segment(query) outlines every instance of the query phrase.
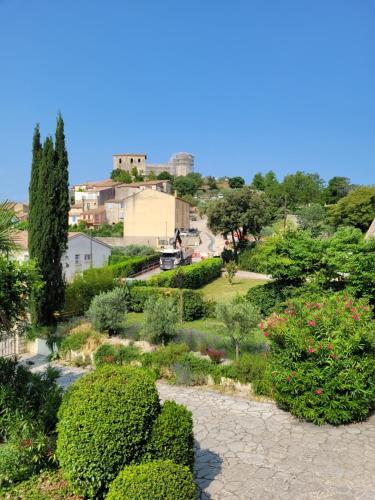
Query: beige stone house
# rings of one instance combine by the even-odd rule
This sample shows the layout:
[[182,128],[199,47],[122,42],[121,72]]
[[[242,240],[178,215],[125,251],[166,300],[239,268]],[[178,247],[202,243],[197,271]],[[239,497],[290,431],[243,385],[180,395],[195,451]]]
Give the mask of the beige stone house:
[[124,244],[146,244],[156,248],[167,245],[174,235],[176,229],[185,230],[189,229],[190,225],[190,216],[189,218],[190,207],[189,203],[172,195],[159,191],[151,189],[144,189],[124,199],[124,209],[125,213],[124,226]]

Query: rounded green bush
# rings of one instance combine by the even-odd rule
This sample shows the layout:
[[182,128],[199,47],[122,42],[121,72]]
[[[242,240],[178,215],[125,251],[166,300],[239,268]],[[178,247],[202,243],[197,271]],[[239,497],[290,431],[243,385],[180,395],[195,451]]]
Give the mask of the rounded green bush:
[[196,500],[196,490],[191,473],[188,468],[174,463],[170,461],[157,461],[144,464],[125,467],[111,485],[106,500]]
[[144,462],[169,459],[175,463],[187,466],[193,471],[194,465],[194,441],[192,415],[190,411],[184,406],[178,404],[173,401],[166,401],[163,405],[161,411],[154,425],[150,439],[146,447],[146,451],[143,460]]
[[93,498],[98,498],[105,492],[109,484],[124,466],[141,458],[144,446],[150,436],[154,422],[160,410],[159,398],[154,380],[151,375],[139,368],[107,365],[87,375],[72,385],[64,397],[59,413],[57,448],[57,456],[66,479],[68,479],[76,493]]
[[260,326],[271,341],[272,363],[271,372],[275,398],[280,407],[299,417],[317,424],[330,423],[335,425],[364,420],[375,406],[375,327],[371,309],[364,300],[357,301],[344,294],[334,294],[329,297],[322,297],[320,301],[295,300],[281,315],[274,314]]

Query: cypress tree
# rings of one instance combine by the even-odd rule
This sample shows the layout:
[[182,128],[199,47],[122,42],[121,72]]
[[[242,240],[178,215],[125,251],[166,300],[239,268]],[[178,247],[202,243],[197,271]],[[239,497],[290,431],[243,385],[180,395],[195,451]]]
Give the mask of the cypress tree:
[[31,175],[29,187],[29,205],[28,228],[28,238],[29,240],[28,245],[30,257],[34,258],[35,251],[38,240],[36,236],[38,221],[37,215],[38,209],[38,190],[39,174],[42,151],[42,145],[41,147],[39,124],[35,125],[32,147],[32,158]]
[[51,137],[47,137],[40,151],[38,153],[37,141],[39,129],[34,133],[35,155],[33,154],[32,174],[30,184],[30,211],[32,219],[29,235],[29,247],[30,257],[37,261],[43,279],[44,285],[35,298],[33,308],[33,322],[39,325],[51,325],[54,320],[54,312],[62,307],[64,299],[64,282],[62,274],[61,258],[67,247],[69,199],[68,182],[68,158],[65,146],[64,125],[61,115],[59,115],[56,130],[56,148]]

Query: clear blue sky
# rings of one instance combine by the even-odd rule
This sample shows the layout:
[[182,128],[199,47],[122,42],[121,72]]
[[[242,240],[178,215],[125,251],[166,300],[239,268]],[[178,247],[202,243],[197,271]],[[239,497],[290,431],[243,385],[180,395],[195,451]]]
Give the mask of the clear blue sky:
[[60,109],[65,119],[71,183],[108,177],[112,165],[112,154],[120,152],[147,152],[151,162],[163,162],[176,151],[188,151],[196,155],[196,169],[206,175],[241,175],[250,181],[255,171],[273,169],[279,177],[298,169],[319,173],[326,179],[334,175],[348,175],[355,183],[374,183],[375,145],[375,0],[63,0],[0,0],[0,198],[26,199],[29,179],[32,135],[35,123],[40,122],[42,135],[54,132],[56,116]]

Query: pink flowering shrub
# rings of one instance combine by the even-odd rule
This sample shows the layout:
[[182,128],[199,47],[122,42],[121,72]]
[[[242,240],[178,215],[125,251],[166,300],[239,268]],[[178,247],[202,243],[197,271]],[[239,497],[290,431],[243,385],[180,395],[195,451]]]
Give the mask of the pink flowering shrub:
[[317,424],[330,423],[336,425],[366,419],[370,411],[375,408],[375,323],[372,316],[372,310],[364,300],[356,300],[345,294],[334,294],[319,301],[309,302],[298,300],[290,303],[284,313],[271,315],[266,322],[261,323],[260,327],[271,343],[272,369],[271,373],[275,399],[280,407],[299,417]]

